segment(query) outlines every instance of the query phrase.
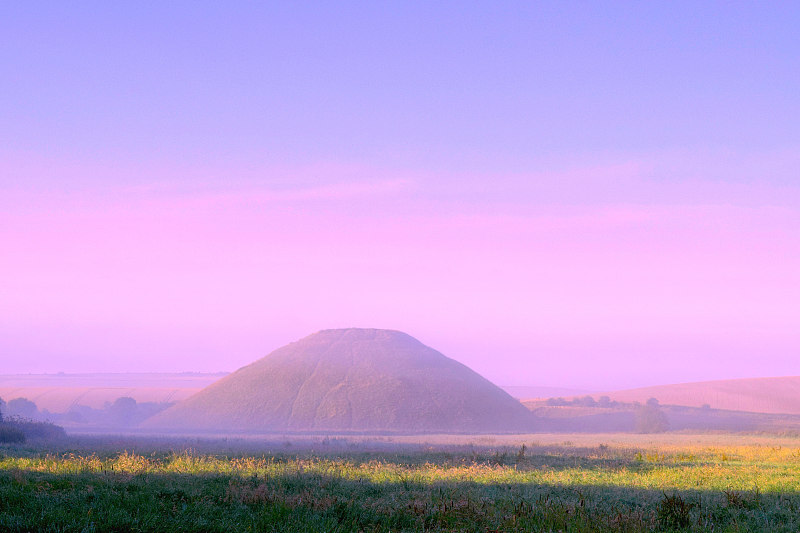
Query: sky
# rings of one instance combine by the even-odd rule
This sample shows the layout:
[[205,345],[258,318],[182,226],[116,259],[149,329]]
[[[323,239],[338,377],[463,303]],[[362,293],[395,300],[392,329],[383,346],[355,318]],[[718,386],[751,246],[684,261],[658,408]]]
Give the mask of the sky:
[[687,381],[800,374],[800,5],[795,2],[88,2],[0,2],[0,368],[0,373],[191,371],[231,371],[317,330],[342,327],[375,327],[402,330],[501,385],[537,385],[601,390]]

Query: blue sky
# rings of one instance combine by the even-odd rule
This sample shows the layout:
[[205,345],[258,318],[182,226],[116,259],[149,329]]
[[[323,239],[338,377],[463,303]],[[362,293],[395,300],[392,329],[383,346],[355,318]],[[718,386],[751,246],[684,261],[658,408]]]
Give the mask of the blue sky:
[[793,3],[638,3],[628,2],[454,3],[373,2],[320,5],[295,3],[52,3],[4,3],[1,14],[3,86],[2,95],[5,149],[61,157],[88,157],[123,162],[203,161],[215,165],[306,164],[310,161],[342,161],[404,170],[526,172],[577,161],[620,158],[671,151],[703,152],[792,150],[800,140],[798,38],[799,7]]

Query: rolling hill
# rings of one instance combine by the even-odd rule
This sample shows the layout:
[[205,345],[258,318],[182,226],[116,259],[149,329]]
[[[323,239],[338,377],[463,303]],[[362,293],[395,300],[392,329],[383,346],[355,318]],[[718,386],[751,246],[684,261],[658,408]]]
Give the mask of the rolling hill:
[[687,383],[648,387],[603,393],[613,400],[622,402],[645,401],[649,398],[656,398],[662,404],[698,407],[706,405],[714,409],[781,414],[800,414],[800,376],[788,377],[758,378],[723,380]]
[[112,403],[120,397],[132,397],[138,402],[177,402],[187,398],[226,375],[225,373],[204,374],[198,373],[105,373],[61,374],[30,374],[0,375],[0,398],[6,401],[16,398],[26,398],[36,403],[37,407],[55,413],[63,413],[77,406],[85,406],[93,408],[101,408],[107,403]]
[[409,335],[396,331],[372,329],[339,329],[321,331],[278,349],[265,357],[234,372],[189,398],[145,421],[144,426],[153,429],[176,430],[272,431],[397,431],[420,432],[529,432],[534,426],[533,417],[529,411],[504,391],[465,366],[424,345]]

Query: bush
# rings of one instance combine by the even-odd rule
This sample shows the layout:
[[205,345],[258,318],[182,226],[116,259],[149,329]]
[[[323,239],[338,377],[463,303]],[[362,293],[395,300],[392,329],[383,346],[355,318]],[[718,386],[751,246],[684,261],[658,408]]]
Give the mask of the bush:
[[662,525],[672,529],[683,529],[689,526],[691,522],[691,510],[695,505],[694,503],[686,502],[680,495],[676,494],[670,496],[663,492],[663,498],[659,504],[657,514]]
[[[23,435],[23,441],[30,438],[37,439],[57,439],[66,436],[65,430],[61,427],[49,422],[42,422],[16,417],[10,418],[6,418],[4,423],[0,427],[9,428],[12,432],[15,431]],[[8,442],[23,442],[21,441],[5,441]]]
[[0,426],[0,443],[20,443],[25,441],[25,436],[22,430],[9,424],[3,423]]

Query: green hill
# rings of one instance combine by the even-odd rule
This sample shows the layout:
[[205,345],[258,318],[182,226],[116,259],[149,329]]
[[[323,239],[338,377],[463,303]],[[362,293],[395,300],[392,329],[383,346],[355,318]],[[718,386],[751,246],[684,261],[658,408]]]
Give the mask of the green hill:
[[370,329],[342,329],[321,331],[278,349],[265,357],[231,374],[144,423],[147,428],[177,430],[272,431],[278,430],[303,431],[518,432],[531,431],[533,417],[529,411],[505,392],[467,367],[424,345],[409,335],[397,331]]

